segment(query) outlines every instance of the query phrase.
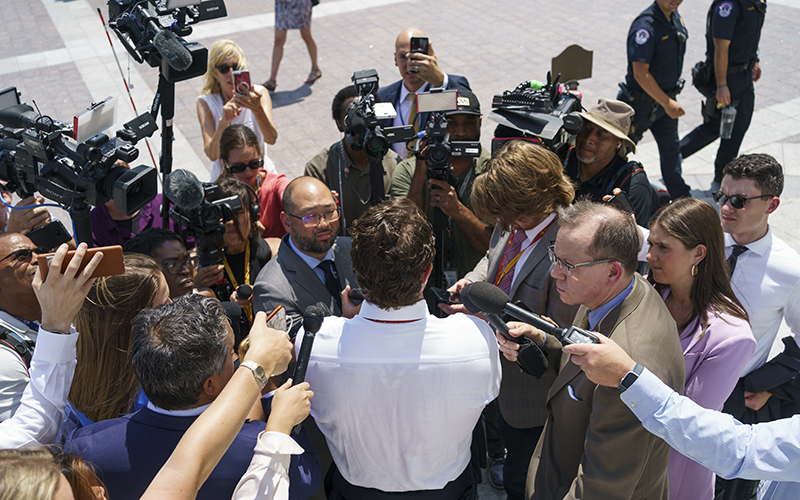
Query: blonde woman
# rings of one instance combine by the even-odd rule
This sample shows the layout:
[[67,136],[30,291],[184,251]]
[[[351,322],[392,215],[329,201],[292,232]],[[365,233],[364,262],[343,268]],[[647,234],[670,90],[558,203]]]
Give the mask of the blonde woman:
[[209,51],[207,71],[204,76],[202,94],[197,101],[197,111],[204,142],[204,150],[207,156],[212,162],[211,180],[217,179],[222,171],[219,156],[219,147],[221,134],[230,124],[243,124],[253,130],[262,146],[266,170],[276,172],[275,166],[266,155],[267,144],[275,144],[278,135],[273,119],[271,99],[267,90],[260,85],[254,85],[245,93],[234,91],[233,71],[248,69],[247,61],[241,48],[234,41],[223,39],[214,43]]

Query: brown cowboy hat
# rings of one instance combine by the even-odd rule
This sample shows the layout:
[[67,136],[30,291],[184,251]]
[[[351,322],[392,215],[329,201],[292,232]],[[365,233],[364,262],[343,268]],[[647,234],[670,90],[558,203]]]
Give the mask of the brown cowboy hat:
[[631,123],[631,118],[635,113],[633,108],[622,101],[600,98],[597,106],[590,109],[588,113],[577,113],[582,117],[609,132],[619,139],[634,153],[636,152],[636,146],[628,136]]

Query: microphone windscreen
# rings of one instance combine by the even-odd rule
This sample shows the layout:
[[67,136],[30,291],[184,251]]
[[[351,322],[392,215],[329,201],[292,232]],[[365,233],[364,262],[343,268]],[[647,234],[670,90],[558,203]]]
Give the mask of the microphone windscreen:
[[317,333],[321,327],[323,321],[326,316],[331,316],[332,314],[329,308],[325,304],[318,302],[319,303],[307,307],[303,317],[303,327],[306,332],[313,333]]
[[190,210],[197,208],[203,202],[204,196],[203,186],[194,174],[186,170],[178,169],[169,174],[166,179],[164,186],[164,193],[170,201],[181,209]]
[[180,41],[175,33],[168,30],[161,30],[153,37],[153,45],[162,57],[168,63],[170,67],[177,71],[183,71],[189,68],[192,64],[192,54]]
[[236,288],[237,295],[240,300],[247,300],[252,294],[252,286],[245,284],[243,284]]
[[[509,296],[498,287],[486,282],[476,282],[470,284],[470,289],[468,292],[469,300],[473,306],[479,311],[493,314],[502,315],[506,304],[511,301]],[[461,294],[462,301],[470,312],[474,312],[465,304],[463,290]]]

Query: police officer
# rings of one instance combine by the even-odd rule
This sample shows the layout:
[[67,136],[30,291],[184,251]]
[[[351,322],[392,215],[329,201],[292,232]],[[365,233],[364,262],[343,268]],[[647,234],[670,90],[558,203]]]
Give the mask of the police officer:
[[637,144],[646,130],[650,129],[658,145],[663,181],[672,199],[689,195],[690,189],[681,176],[681,160],[677,118],[685,113],[683,107],[674,99],[683,87],[679,79],[682,69],[688,32],[677,9],[683,0],[657,0],[633,21],[628,35],[627,46],[628,65],[625,83],[620,84],[621,90],[617,98],[634,107],[635,113],[629,136]]
[[706,42],[707,46],[706,55],[708,67],[713,69],[716,80],[716,96],[705,103],[703,110],[704,123],[696,128],[681,140],[681,152],[684,157],[688,157],[714,141],[719,135],[721,113],[719,108],[732,104],[737,110],[731,138],[721,140],[715,162],[715,174],[711,191],[719,190],[723,168],[738,155],[743,138],[749,126],[754,108],[754,91],[753,82],[759,80],[761,73],[758,56],[758,47],[766,11],[766,0],[716,0],[711,5],[707,18]]

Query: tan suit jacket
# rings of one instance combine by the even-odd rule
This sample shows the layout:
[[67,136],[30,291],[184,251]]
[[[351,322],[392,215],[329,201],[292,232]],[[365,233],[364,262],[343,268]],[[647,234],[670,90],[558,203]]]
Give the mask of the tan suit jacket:
[[[555,287],[556,281],[549,276],[551,265],[547,249],[554,243],[559,227],[557,220],[542,237],[523,264],[517,277],[512,284],[509,295],[512,301],[520,300],[535,313],[549,317],[562,326],[568,326],[575,314],[578,306],[566,306],[560,299]],[[509,361],[501,355],[502,379],[498,401],[503,419],[513,427],[522,429],[543,426],[548,415],[546,407],[547,394],[556,377],[557,370],[548,370],[539,380],[523,372],[516,363]],[[465,278],[475,281],[495,282],[499,267],[512,233],[504,233],[497,225],[493,233],[488,253]],[[551,366],[557,368],[561,356],[550,354],[549,361]]]
[[[526,498],[545,500],[576,499],[642,499],[655,500],[668,498],[667,467],[669,448],[665,442],[648,432],[621,400],[619,389],[598,386],[588,380],[579,367],[563,355],[559,374],[550,390],[547,406],[551,413],[530,464],[526,487]],[[615,340],[633,359],[650,370],[673,389],[683,392],[685,366],[676,326],[659,293],[637,273],[632,290],[626,299],[603,318],[595,329]],[[583,306],[577,312],[574,323],[578,325],[586,310]]]

